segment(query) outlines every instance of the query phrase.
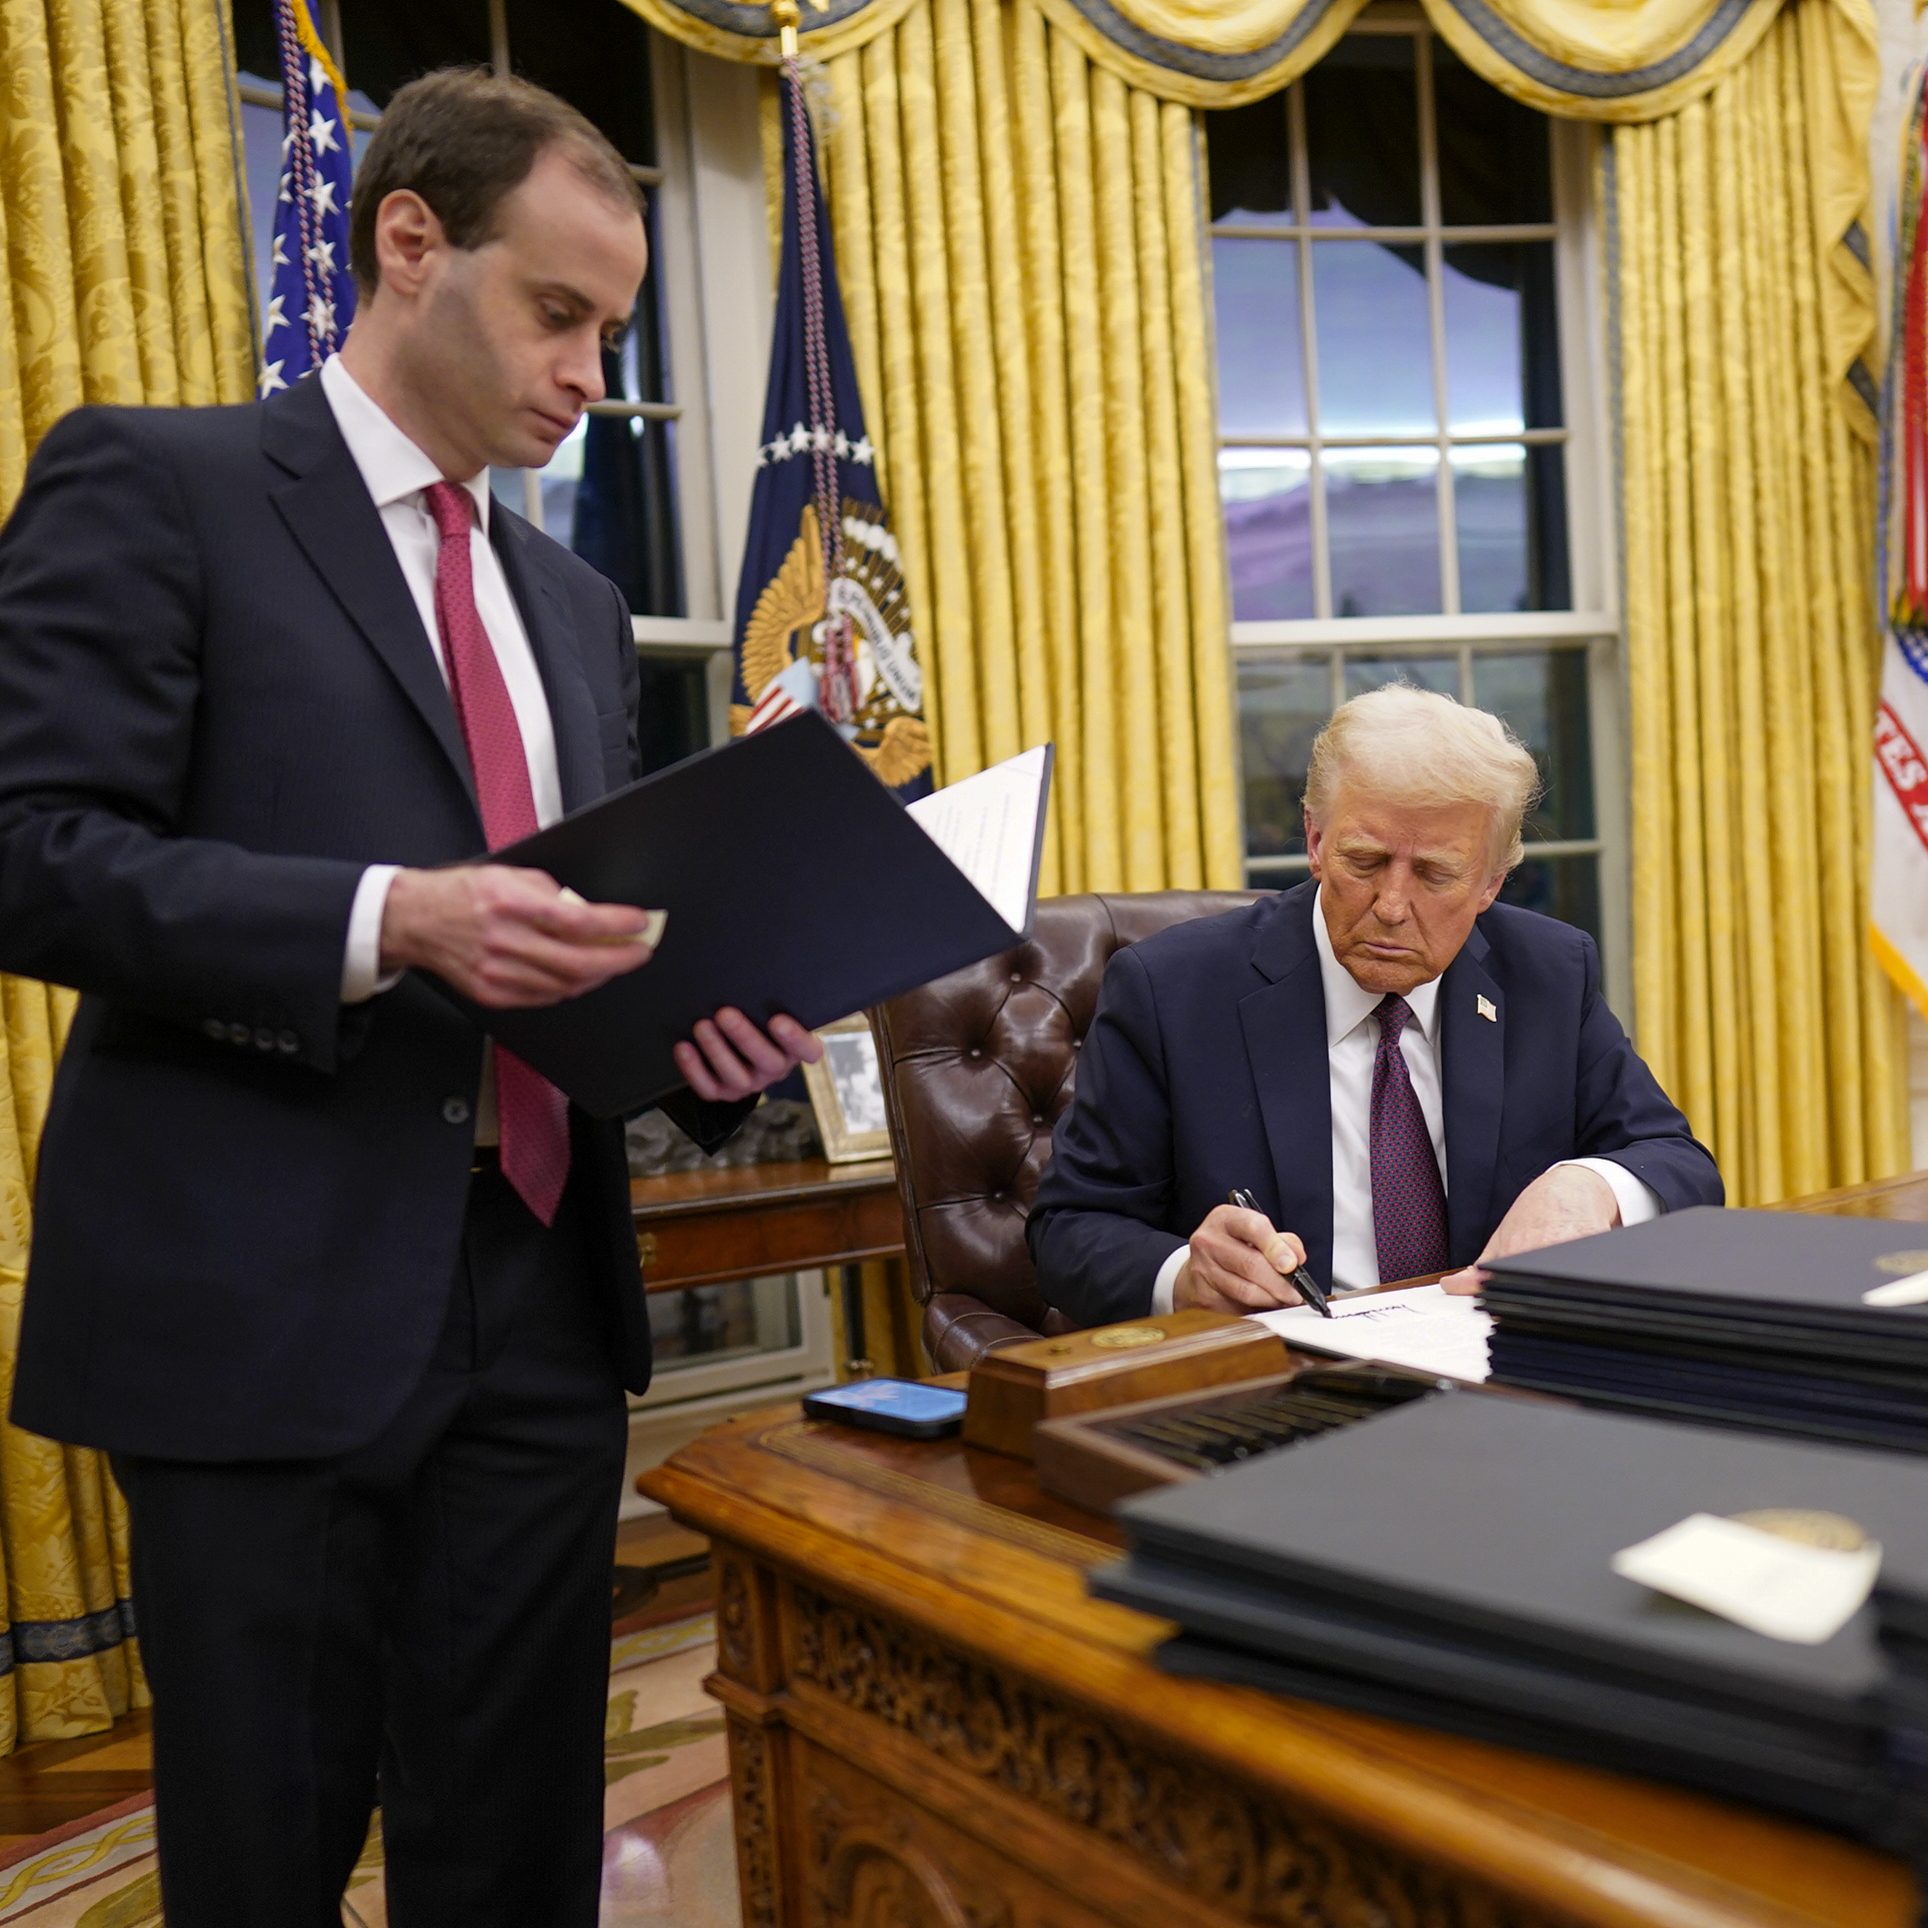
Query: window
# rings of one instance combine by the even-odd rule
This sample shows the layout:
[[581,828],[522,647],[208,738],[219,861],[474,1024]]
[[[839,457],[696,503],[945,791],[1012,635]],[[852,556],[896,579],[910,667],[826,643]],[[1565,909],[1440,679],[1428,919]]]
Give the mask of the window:
[[[753,94],[745,108],[724,74],[652,33],[638,16],[613,0],[442,0],[400,9],[379,0],[328,0],[310,7],[348,82],[356,135],[364,141],[397,88],[415,75],[451,63],[485,64],[538,81],[571,102],[610,138],[648,192],[651,266],[627,338],[605,358],[606,393],[542,471],[493,471],[495,495],[612,578],[630,605],[644,684],[645,765],[654,770],[726,735],[730,629],[720,524],[748,514],[748,464],[759,436],[761,353],[767,342],[768,261],[749,301],[735,288],[731,324],[705,331],[705,298],[722,305],[715,261],[707,281],[697,242],[698,174],[708,219],[750,226],[758,249],[765,246]],[[256,275],[264,286],[280,172],[279,67],[269,0],[240,0],[235,21]],[[759,369],[749,418],[712,421],[707,347],[717,340]],[[743,461],[717,461],[716,429],[743,444]],[[747,153],[729,118],[746,112],[751,133]]]
[[1558,126],[1505,98],[1463,66],[1417,14],[1377,8],[1294,88],[1249,107],[1207,115],[1220,411],[1220,478],[1231,570],[1249,880],[1255,887],[1287,885],[1306,871],[1300,804],[1311,740],[1339,701],[1398,677],[1501,713],[1539,760],[1548,792],[1527,828],[1528,858],[1503,895],[1587,928],[1601,940],[1613,990],[1625,963],[1619,748],[1618,623],[1609,594],[1588,245],[1586,130]]

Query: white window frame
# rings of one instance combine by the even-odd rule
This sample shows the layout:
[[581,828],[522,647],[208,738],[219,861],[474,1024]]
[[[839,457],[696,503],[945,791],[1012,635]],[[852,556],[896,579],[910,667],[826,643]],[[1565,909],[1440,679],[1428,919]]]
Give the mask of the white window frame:
[[[1553,241],[1565,428],[1467,437],[1449,436],[1444,367],[1439,188],[1432,79],[1433,32],[1419,9],[1393,1],[1374,6],[1348,29],[1348,34],[1411,34],[1416,30],[1421,127],[1423,228],[1362,230],[1363,236],[1420,243],[1426,248],[1440,457],[1440,556],[1443,601],[1457,602],[1458,544],[1454,527],[1451,446],[1551,444],[1564,446],[1572,609],[1564,611],[1235,621],[1230,628],[1234,657],[1329,653],[1333,706],[1343,700],[1345,655],[1458,657],[1461,700],[1472,700],[1474,656],[1530,644],[1585,652],[1593,772],[1595,836],[1589,840],[1530,842],[1528,857],[1592,854],[1597,860],[1605,994],[1624,1015],[1632,1006],[1626,700],[1607,404],[1605,302],[1592,191],[1600,135],[1588,124],[1550,122],[1554,220],[1550,227],[1494,229],[1492,237]],[[1299,273],[1308,435],[1327,447],[1388,446],[1386,434],[1318,437],[1316,336],[1311,275]],[[1214,223],[1212,235],[1265,235],[1301,251],[1340,244],[1332,228],[1307,229],[1275,221],[1264,224]],[[1309,206],[1303,95],[1295,85],[1287,105],[1295,208]],[[1331,608],[1323,487],[1312,483],[1311,518],[1317,603]],[[1282,884],[1306,873],[1304,854],[1250,855],[1247,874]],[[1221,436],[1220,447],[1288,446],[1302,437]],[[1483,238],[1486,230],[1454,228],[1453,241]]]

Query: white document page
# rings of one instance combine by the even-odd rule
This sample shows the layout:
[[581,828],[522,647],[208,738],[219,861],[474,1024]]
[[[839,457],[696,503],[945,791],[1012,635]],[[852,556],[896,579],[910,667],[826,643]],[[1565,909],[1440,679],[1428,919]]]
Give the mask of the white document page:
[[1482,1383],[1489,1375],[1488,1341],[1493,1319],[1472,1297],[1448,1294],[1437,1283],[1384,1293],[1370,1293],[1331,1300],[1333,1318],[1324,1320],[1311,1306],[1297,1306],[1249,1315],[1298,1349],[1412,1369]]
[[1047,746],[1039,746],[909,804],[908,813],[980,892],[1014,933],[1023,932],[1029,920],[1049,758]]

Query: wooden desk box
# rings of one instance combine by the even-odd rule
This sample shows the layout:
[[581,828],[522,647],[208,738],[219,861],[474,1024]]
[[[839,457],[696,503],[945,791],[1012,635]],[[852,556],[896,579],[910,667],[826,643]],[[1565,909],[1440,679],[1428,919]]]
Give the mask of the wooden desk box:
[[964,1437],[968,1444],[1031,1459],[1033,1429],[1039,1422],[1183,1392],[1199,1392],[1284,1372],[1289,1362],[1284,1342],[1263,1327],[1233,1315],[1193,1308],[1160,1318],[1150,1318],[1002,1347],[971,1369]]

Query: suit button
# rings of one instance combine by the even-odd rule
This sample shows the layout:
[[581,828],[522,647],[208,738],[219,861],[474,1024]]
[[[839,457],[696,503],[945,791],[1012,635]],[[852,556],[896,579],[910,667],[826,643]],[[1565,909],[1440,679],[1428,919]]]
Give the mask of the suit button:
[[465,1125],[470,1122],[472,1114],[470,1104],[464,1099],[458,1096],[452,1096],[444,1100],[441,1114],[445,1122],[453,1126]]
[[211,1017],[203,1021],[202,1029],[205,1035],[214,1041],[225,1041],[227,1034],[227,1025],[217,1017]]
[[230,1025],[228,1033],[231,1042],[244,1046],[251,1042],[253,1034],[250,1026],[237,1022]]
[[254,1037],[254,1043],[258,1049],[265,1052],[276,1049],[276,1035],[271,1028],[263,1027],[256,1030]]
[[276,1044],[279,1051],[286,1055],[296,1055],[300,1049],[300,1039],[294,1031],[284,1029],[277,1037]]

